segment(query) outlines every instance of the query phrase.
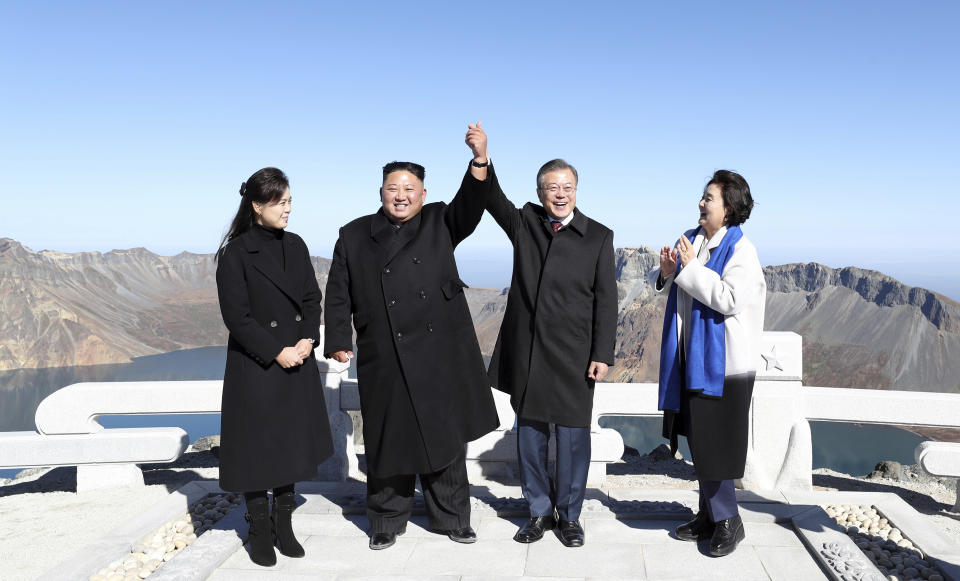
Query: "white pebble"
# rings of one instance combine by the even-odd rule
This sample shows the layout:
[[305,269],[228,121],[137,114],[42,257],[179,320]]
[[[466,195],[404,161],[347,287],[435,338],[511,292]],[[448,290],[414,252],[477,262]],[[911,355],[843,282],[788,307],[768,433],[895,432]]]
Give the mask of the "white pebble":
[[175,548],[178,550],[182,549],[187,546],[187,543],[185,539],[179,539],[174,541]]
[[166,562],[173,558],[176,554],[173,550],[164,554],[163,559],[164,562]]

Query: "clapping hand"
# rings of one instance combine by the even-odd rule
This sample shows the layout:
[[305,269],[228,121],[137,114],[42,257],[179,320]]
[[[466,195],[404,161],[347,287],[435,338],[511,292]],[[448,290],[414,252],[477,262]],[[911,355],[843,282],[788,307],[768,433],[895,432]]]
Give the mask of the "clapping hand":
[[696,255],[693,249],[693,244],[686,238],[688,237],[681,235],[677,251],[680,260],[683,266],[686,266],[690,261],[694,259]]
[[664,246],[660,251],[660,256],[661,276],[666,277],[672,275],[676,270],[678,255],[678,249],[672,249],[668,246]]

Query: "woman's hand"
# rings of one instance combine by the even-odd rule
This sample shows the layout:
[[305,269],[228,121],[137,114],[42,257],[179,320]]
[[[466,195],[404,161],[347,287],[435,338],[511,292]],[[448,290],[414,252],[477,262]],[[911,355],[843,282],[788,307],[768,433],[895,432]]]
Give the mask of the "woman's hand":
[[695,258],[696,254],[693,249],[692,243],[685,236],[681,236],[678,251],[679,258],[683,266],[685,266]]
[[661,273],[662,277],[667,277],[675,273],[677,262],[677,250],[664,245],[660,252],[660,259]]
[[282,368],[287,369],[303,364],[303,358],[299,355],[298,350],[294,347],[286,347],[274,358]]
[[313,349],[313,343],[308,339],[305,338],[298,341],[296,345],[294,346],[300,356],[302,360],[306,360],[310,355]]

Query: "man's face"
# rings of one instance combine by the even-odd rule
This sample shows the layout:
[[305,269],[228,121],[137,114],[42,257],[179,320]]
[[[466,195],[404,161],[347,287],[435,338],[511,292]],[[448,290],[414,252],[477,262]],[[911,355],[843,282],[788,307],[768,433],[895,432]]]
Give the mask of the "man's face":
[[410,172],[401,170],[392,172],[385,178],[380,192],[383,210],[392,223],[399,224],[405,222],[416,216],[421,211],[426,194],[423,182]]
[[549,217],[558,220],[562,220],[572,213],[576,204],[576,192],[577,184],[575,176],[568,168],[548,172],[542,175],[540,185],[538,189],[538,197]]

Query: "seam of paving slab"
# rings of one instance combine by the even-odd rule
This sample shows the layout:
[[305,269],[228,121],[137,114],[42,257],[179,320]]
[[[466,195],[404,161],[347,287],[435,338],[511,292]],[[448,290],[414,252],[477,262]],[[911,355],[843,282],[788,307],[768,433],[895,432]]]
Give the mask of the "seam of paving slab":
[[[746,523],[790,525],[824,575],[837,581],[845,580],[852,571],[865,581],[884,578],[841,527],[821,509],[819,505],[840,503],[874,505],[881,511],[937,565],[947,580],[960,581],[960,551],[943,535],[929,528],[920,514],[893,493],[793,491],[756,493],[738,490],[737,497]],[[134,543],[166,522],[183,514],[189,505],[210,494],[222,492],[214,480],[198,480],[185,485],[149,509],[81,550],[40,577],[39,581],[84,581],[101,568],[128,553]],[[589,489],[582,518],[652,521],[679,521],[690,517],[697,500],[696,490],[655,490]],[[240,549],[247,529],[242,505],[229,513],[210,530],[151,575],[152,581],[196,581],[224,576],[217,569]],[[297,493],[307,500],[297,510],[304,515],[356,515],[365,513],[365,484],[356,482],[309,482],[298,485]],[[521,518],[526,516],[526,505],[516,486],[471,486],[472,511],[479,517]],[[520,578],[528,576],[529,554],[525,553]],[[418,496],[414,514],[423,514],[422,498]],[[280,578],[283,572],[264,569],[273,578]],[[644,579],[649,575],[647,560],[642,558]],[[638,552],[643,555],[645,547],[641,544]]]

